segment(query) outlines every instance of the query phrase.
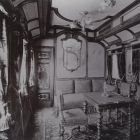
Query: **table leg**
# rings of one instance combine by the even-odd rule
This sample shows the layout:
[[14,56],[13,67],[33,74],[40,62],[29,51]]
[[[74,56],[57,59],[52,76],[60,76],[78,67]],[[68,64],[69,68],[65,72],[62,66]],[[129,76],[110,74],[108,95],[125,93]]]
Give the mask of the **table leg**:
[[98,130],[97,135],[97,139],[100,140],[101,140],[102,134],[102,122],[103,116],[102,115],[102,111],[99,107],[97,110],[98,116],[97,128]]
[[129,115],[128,113],[129,117],[129,121],[128,119],[129,123],[129,132],[128,139],[131,140],[132,130],[132,105],[133,104],[129,103],[129,113],[128,111]]

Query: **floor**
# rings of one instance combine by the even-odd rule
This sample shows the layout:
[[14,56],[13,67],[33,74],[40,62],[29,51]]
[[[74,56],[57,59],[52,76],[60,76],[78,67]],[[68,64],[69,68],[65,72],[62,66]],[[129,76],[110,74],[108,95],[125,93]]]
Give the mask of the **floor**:
[[42,109],[38,109],[34,115],[33,119],[31,121],[28,129],[27,136],[26,135],[25,140],[61,140],[61,138],[59,136],[59,131],[58,133],[59,127],[58,118],[56,117],[56,113],[54,112],[56,112],[54,108],[40,108]]
[[[59,124],[58,119],[56,114],[56,110],[53,108],[39,108],[35,113],[31,121],[30,121],[28,130],[26,135],[24,139],[21,140],[62,140],[62,139],[59,135]],[[108,137],[105,138],[104,136],[104,140],[126,140],[125,138],[123,139],[119,137],[115,137],[119,134],[115,133],[117,132],[111,131],[110,130],[109,135],[106,133],[104,134]],[[79,139],[80,138],[76,139],[74,138],[71,140],[87,140],[87,139],[82,137]],[[140,137],[139,136],[136,138],[132,138],[132,140],[139,140]],[[110,138],[110,131],[113,134]],[[92,138],[89,140],[93,140],[96,138]]]

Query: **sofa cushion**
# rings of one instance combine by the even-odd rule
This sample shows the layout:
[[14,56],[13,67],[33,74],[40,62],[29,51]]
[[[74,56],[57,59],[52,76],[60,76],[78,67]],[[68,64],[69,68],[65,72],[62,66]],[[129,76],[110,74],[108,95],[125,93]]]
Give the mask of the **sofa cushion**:
[[129,96],[130,92],[130,84],[126,83],[122,82],[124,83],[121,83],[120,90],[120,94],[125,96]]
[[116,86],[108,84],[105,82],[104,85],[104,92],[117,92],[117,90]]
[[58,91],[58,90],[62,92],[63,93],[73,93],[74,91],[73,80],[67,80],[63,81],[56,81],[56,91]]
[[71,109],[63,111],[64,120],[63,118],[62,123],[64,125],[72,126],[75,125],[86,125],[88,122],[86,114],[80,109],[78,108],[74,109]]
[[77,108],[81,107],[79,108],[83,107],[84,98],[83,94],[63,94],[63,109],[68,109]]
[[136,99],[139,100],[140,100],[140,86],[137,86]]
[[75,92],[78,93],[82,93],[91,92],[91,88],[92,84],[91,86],[91,80],[81,79],[79,80],[75,80]]
[[102,92],[103,90],[104,84],[104,80],[99,80],[95,79],[93,80],[92,81],[92,91],[95,92]]

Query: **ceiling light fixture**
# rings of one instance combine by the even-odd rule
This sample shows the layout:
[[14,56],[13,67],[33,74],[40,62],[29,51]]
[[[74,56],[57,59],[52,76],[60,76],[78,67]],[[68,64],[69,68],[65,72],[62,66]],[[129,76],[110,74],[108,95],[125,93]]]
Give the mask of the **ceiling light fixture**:
[[[107,16],[101,19],[97,20],[93,20],[92,14],[90,12],[86,11],[82,11],[81,13],[80,11],[81,18],[79,22],[79,20],[75,20],[69,25],[71,29],[79,27],[81,27],[83,32],[85,32],[85,28],[87,27],[91,27],[95,26],[93,25],[94,23],[103,21],[111,18],[113,16]],[[104,0],[99,4],[99,8],[95,10],[94,11],[95,14],[99,13],[104,12],[105,9],[109,7],[113,8],[116,4],[116,0]]]

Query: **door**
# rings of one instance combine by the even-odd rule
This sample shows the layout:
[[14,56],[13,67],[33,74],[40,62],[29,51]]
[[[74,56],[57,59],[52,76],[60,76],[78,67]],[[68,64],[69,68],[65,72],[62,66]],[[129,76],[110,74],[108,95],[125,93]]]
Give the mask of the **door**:
[[38,94],[39,104],[47,106],[51,106],[53,105],[54,91],[54,57],[53,48],[51,47],[43,47],[36,53],[38,53],[37,64],[37,74],[38,78],[37,76],[38,82]]

